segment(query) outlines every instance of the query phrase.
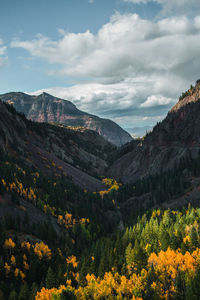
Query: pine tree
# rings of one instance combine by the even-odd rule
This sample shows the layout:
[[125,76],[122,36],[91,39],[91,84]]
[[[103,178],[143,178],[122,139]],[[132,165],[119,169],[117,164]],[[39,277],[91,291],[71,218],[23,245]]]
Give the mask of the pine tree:
[[46,286],[49,290],[50,289],[54,287],[56,287],[56,280],[55,275],[52,269],[50,268],[52,267],[49,267],[47,273],[45,281],[46,282]]
[[134,252],[132,246],[132,245],[133,244],[129,243],[125,251],[126,263],[129,267],[130,266],[133,264],[134,256]]
[[67,291],[63,291],[59,298],[59,300],[75,300],[76,298],[74,295],[72,291],[66,290]]
[[85,284],[86,280],[85,277],[87,273],[87,269],[85,259],[84,259],[82,263],[81,269],[79,275],[79,280],[82,285]]
[[27,300],[29,297],[29,291],[27,283],[26,283],[22,285],[21,284],[20,292],[18,298],[20,300]]
[[185,293],[185,284],[184,279],[181,273],[179,271],[175,280],[176,290],[176,299],[181,300],[181,299],[185,299],[184,295]]
[[160,239],[162,247],[162,250],[166,251],[170,244],[170,238],[169,234],[164,226],[160,225],[162,226],[161,228],[160,235]]
[[37,283],[33,282],[30,292],[29,300],[34,300],[38,290],[38,286]]
[[4,294],[2,290],[0,288],[0,300],[5,300]]
[[196,229],[193,227],[192,226],[191,235],[190,233],[191,242],[194,248],[195,246],[195,248],[198,247],[198,237]]
[[15,290],[12,290],[10,293],[8,300],[17,300],[18,298],[18,296]]
[[147,256],[145,251],[140,245],[137,239],[135,242],[133,254],[134,254],[133,259],[135,267],[138,273],[140,273],[143,268],[147,265]]
[[200,279],[199,281],[200,275],[200,270],[199,268],[196,272],[195,277],[191,279],[190,283],[187,287],[186,292],[186,300],[199,300],[200,298]]
[[98,275],[101,277],[103,277],[104,273],[107,271],[108,267],[108,263],[107,256],[104,254],[100,259],[100,261],[98,271]]

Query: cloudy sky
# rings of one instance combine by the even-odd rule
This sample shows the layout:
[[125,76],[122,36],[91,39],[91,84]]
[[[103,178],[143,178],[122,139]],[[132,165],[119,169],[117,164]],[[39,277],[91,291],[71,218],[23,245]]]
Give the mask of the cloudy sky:
[[125,128],[139,126],[152,125],[161,120],[176,101],[181,93],[190,87],[200,76],[200,0],[194,0],[34,0],[0,0],[0,93],[15,91],[20,91],[37,94],[44,91],[59,97],[70,100],[80,109],[104,117],[112,119]]

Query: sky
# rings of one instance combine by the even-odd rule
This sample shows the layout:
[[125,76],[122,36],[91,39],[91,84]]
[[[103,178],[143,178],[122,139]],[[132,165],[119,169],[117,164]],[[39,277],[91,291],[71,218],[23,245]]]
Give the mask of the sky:
[[81,110],[106,118],[110,118],[124,128],[153,125],[163,119],[169,110],[178,100],[179,96],[200,78],[200,0],[194,0],[33,0],[0,0],[0,94],[13,91],[20,91],[32,94],[40,94],[44,91],[58,97],[72,101]]

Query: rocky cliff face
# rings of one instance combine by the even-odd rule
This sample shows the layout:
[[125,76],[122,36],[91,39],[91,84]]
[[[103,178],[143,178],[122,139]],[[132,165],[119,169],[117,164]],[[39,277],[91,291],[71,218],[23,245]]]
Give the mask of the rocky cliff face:
[[86,128],[98,132],[102,136],[108,141],[116,146],[120,146],[132,140],[132,137],[128,133],[115,123],[108,119],[103,119],[93,115],[83,112],[79,110],[69,101],[60,99],[52,96],[46,93],[44,93],[38,96],[32,96],[22,93],[8,93],[3,95],[0,95],[0,99],[3,101],[13,105],[17,111],[24,113],[27,118],[34,121],[40,122],[57,123],[62,124],[66,126],[81,126]]
[[24,161],[29,167],[33,166],[39,170],[51,176],[52,174],[61,175],[71,178],[73,182],[81,187],[93,191],[105,189],[100,180],[96,179],[94,176],[104,174],[106,168],[108,167],[107,162],[108,153],[116,148],[94,131],[83,128],[75,129],[70,129],[60,125],[53,125],[45,123],[38,123],[27,120],[25,116],[16,112],[13,107],[0,101],[0,154],[6,153]]
[[179,101],[171,110],[163,121],[154,127],[153,131],[146,136],[144,140],[137,143],[133,143],[130,151],[114,162],[109,171],[109,175],[120,179],[124,182],[132,182],[140,178],[151,174],[160,173],[172,168],[179,163],[181,159],[185,159],[189,157],[195,158],[198,154],[200,147],[200,85],[199,81],[193,89],[189,90],[188,95]]

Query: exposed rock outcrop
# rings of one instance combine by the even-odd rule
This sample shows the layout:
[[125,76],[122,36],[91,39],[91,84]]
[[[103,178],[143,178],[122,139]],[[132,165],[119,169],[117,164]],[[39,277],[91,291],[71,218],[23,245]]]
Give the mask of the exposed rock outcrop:
[[155,126],[152,132],[146,135],[144,139],[137,143],[133,143],[133,146],[130,151],[114,162],[109,171],[109,175],[120,179],[124,182],[132,182],[138,179],[146,176],[150,174],[161,173],[174,167],[183,158],[191,157],[195,158],[198,154],[200,147],[200,82],[198,82],[194,88],[189,92],[187,96],[180,100],[171,110],[163,121]]
[[71,178],[74,183],[83,188],[93,191],[105,189],[101,181],[95,178],[95,175],[103,175],[107,166],[107,160],[108,152],[112,151],[116,148],[96,133],[96,132],[82,128],[76,130],[45,123],[38,123],[27,120],[25,116],[16,112],[13,107],[0,101],[0,150],[2,154],[6,153],[23,160],[25,164],[36,167],[39,170],[51,176],[51,174],[64,174],[67,178]]
[[17,93],[13,92],[2,95],[0,95],[0,99],[3,101],[13,105],[17,111],[24,113],[27,118],[34,121],[40,122],[57,123],[62,124],[66,126],[81,126],[86,128],[97,132],[108,141],[116,146],[120,146],[132,140],[131,135],[124,130],[118,125],[114,122],[108,119],[103,119],[96,116],[81,111],[76,108],[76,106],[69,101],[60,99],[52,96],[46,93],[44,93],[38,96],[32,96],[22,93]]

